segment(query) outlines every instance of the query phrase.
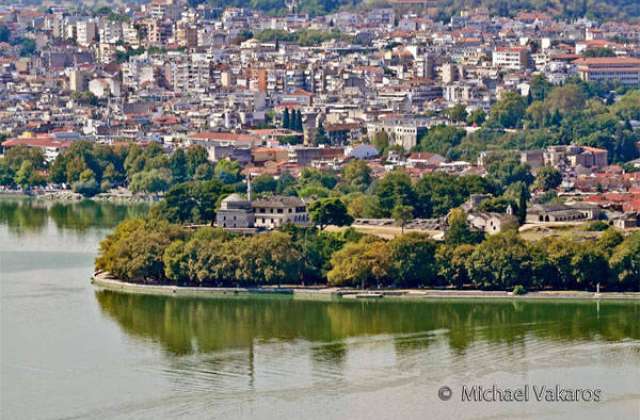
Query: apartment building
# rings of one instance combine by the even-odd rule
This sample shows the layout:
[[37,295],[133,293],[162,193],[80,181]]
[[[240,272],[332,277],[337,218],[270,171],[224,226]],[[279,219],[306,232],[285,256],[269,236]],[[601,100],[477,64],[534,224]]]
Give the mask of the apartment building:
[[629,57],[598,57],[596,58],[582,58],[575,61],[574,63],[577,67],[578,74],[581,79],[587,81],[604,82],[617,81],[626,85],[636,85],[640,86],[640,59]]
[[91,20],[86,20],[82,21],[78,21],[76,24],[76,40],[78,44],[82,46],[87,47],[93,44],[96,38],[96,25],[95,21]]
[[529,57],[529,52],[527,48],[523,47],[499,47],[494,49],[492,57],[492,63],[494,67],[499,67],[514,70],[523,70],[528,67]]

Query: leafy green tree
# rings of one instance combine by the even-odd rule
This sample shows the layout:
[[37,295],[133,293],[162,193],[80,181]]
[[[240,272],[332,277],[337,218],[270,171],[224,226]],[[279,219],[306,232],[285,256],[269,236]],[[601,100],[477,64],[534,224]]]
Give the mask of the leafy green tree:
[[634,232],[628,236],[625,240],[616,247],[609,261],[614,274],[615,286],[621,289],[640,291],[640,232]]
[[471,228],[467,222],[467,217],[465,212],[461,209],[453,209],[448,218],[448,228],[445,233],[445,244],[452,246],[456,246],[464,244],[475,244],[480,242],[483,240],[484,236],[483,232],[477,231]]
[[562,176],[560,172],[556,169],[552,167],[545,166],[539,170],[535,177],[533,188],[539,190],[544,191],[548,191],[556,188],[561,185],[562,180]]
[[178,183],[186,181],[188,177],[187,159],[184,151],[182,148],[178,148],[171,156],[169,162],[169,167],[171,171],[172,179]]
[[545,104],[548,109],[553,112],[558,111],[562,113],[566,113],[576,111],[582,109],[585,105],[587,97],[583,90],[578,86],[574,84],[567,84],[567,85],[554,88],[548,95],[545,100]]
[[137,282],[158,281],[163,281],[165,277],[164,265],[162,260],[166,248],[174,241],[185,237],[185,233],[181,228],[163,221],[135,219],[130,219],[117,226],[115,230],[100,243],[99,255],[96,261],[96,267],[101,270],[109,272],[120,279]]
[[334,253],[331,259],[331,264],[333,268],[327,274],[328,283],[333,286],[358,286],[363,289],[369,285],[374,284],[382,284],[389,279],[389,275],[392,269],[389,248],[387,243],[379,239],[363,239],[358,242],[348,243],[340,250]]
[[15,186],[15,180],[14,182],[15,173],[11,167],[5,160],[0,160],[0,185],[11,188]]
[[529,281],[532,277],[532,260],[526,242],[512,232],[508,232],[491,236],[485,241],[478,245],[467,261],[466,266],[470,279],[476,287],[487,289],[511,290],[516,284],[521,284],[527,287]]
[[605,283],[609,273],[609,266],[606,256],[598,250],[590,246],[583,245],[578,250],[571,260],[573,271],[573,275],[576,281],[578,287],[591,290],[595,290],[598,283]]
[[189,177],[193,178],[195,174],[198,167],[202,165],[209,165],[208,156],[208,152],[204,147],[199,145],[195,145],[188,148],[186,154],[186,160],[187,172]]
[[15,183],[19,186],[24,190],[29,191],[34,184],[35,173],[32,162],[28,160],[24,160],[15,175]]
[[409,176],[405,172],[398,170],[394,170],[386,175],[375,183],[373,188],[373,192],[378,198],[380,202],[380,208],[385,216],[390,216],[393,208],[398,204],[407,205],[414,205],[415,201],[415,193]]
[[240,166],[238,162],[229,160],[221,160],[216,163],[215,168],[215,174],[223,183],[228,184],[232,184],[237,182],[241,180],[240,173]]
[[11,32],[9,28],[5,25],[0,25],[0,43],[8,43],[10,40],[11,36]]
[[349,215],[346,207],[343,201],[338,198],[325,198],[312,202],[309,206],[309,213],[311,220],[323,230],[327,225],[344,226],[349,225],[353,222],[353,218]]
[[582,52],[582,56],[585,57],[615,57],[616,55],[615,51],[609,48],[591,48],[593,49],[588,49]]
[[390,144],[390,139],[388,134],[384,131],[380,131],[373,136],[371,142],[382,156],[389,148]]
[[528,165],[522,164],[515,158],[506,158],[490,163],[487,169],[489,181],[490,180],[504,188],[518,182],[522,182],[528,186],[533,182],[534,178],[530,171]]
[[486,118],[486,113],[481,109],[476,109],[471,112],[467,117],[467,124],[469,125],[476,126],[480,126],[485,122]]
[[468,114],[464,105],[461,104],[457,104],[447,110],[447,113],[450,119],[455,122],[465,122],[468,116]]
[[405,205],[399,204],[392,209],[391,215],[395,222],[401,226],[401,233],[405,234],[404,233],[404,228],[406,224],[413,220],[413,215],[414,207]]
[[437,273],[441,284],[446,285],[450,285],[461,289],[465,284],[469,282],[469,278],[466,266],[466,262],[474,252],[475,246],[470,244],[452,245],[443,244],[437,248],[436,257]]
[[527,100],[515,92],[506,92],[503,96],[492,108],[487,122],[491,125],[506,128],[516,128],[520,127],[527,108]]
[[621,244],[624,240],[624,235],[615,228],[611,227],[606,230],[600,235],[596,241],[596,248],[603,254],[610,258],[617,246]]
[[451,149],[459,145],[466,134],[465,130],[450,126],[440,125],[431,128],[421,137],[418,146],[415,148],[419,151],[423,151],[447,155]]
[[244,279],[260,279],[266,283],[279,285],[286,282],[298,282],[300,278],[302,257],[300,253],[293,245],[290,235],[282,232],[272,232],[265,234],[255,235],[248,240],[240,255],[239,276]]
[[323,145],[330,144],[330,140],[326,133],[324,126],[324,125],[321,121],[315,131],[314,139],[313,141],[314,145]]
[[353,218],[380,218],[383,214],[378,197],[374,195],[362,193],[357,193],[347,194],[344,198],[347,206],[348,212]]
[[151,213],[156,216],[167,220],[173,223],[193,223],[200,224],[213,222],[215,215],[215,209],[218,201],[226,194],[232,192],[231,188],[214,179],[207,181],[193,181],[175,185],[164,195],[164,199],[153,209]]
[[278,185],[277,181],[273,177],[266,174],[258,176],[251,181],[253,191],[259,194],[269,192],[271,193],[276,192]]
[[531,96],[534,101],[543,101],[551,90],[553,89],[553,85],[547,81],[544,75],[540,74],[533,76],[530,85],[530,90]]
[[132,178],[129,187],[132,192],[136,193],[140,192],[155,193],[166,191],[169,187],[171,180],[170,175],[168,170],[151,169],[147,171],[136,173]]
[[366,162],[361,160],[352,160],[343,167],[342,174],[342,181],[350,187],[358,191],[364,191],[368,188],[372,181],[370,168]]
[[429,286],[435,284],[436,268],[436,262],[435,258],[436,250],[436,246],[434,242],[428,235],[417,233],[409,233],[409,234],[397,236],[388,243],[391,254],[391,269],[396,286],[401,287],[408,287]]

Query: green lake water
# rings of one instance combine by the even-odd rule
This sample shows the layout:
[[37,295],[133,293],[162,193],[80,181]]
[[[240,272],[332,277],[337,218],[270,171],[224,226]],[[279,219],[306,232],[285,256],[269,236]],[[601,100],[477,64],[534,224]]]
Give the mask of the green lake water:
[[[384,301],[298,301],[286,296],[213,299],[191,299],[119,294],[95,290],[89,282],[99,241],[122,219],[146,213],[146,207],[91,203],[58,204],[0,198],[0,419],[156,419],[160,418],[289,419],[414,419],[613,418],[627,419],[640,418],[640,304],[635,302],[480,300]],[[530,386],[601,389],[600,402],[536,402],[469,402],[460,402],[462,386],[481,385],[488,388],[495,384],[499,388]],[[448,402],[438,399],[438,388],[449,385],[453,396]]]

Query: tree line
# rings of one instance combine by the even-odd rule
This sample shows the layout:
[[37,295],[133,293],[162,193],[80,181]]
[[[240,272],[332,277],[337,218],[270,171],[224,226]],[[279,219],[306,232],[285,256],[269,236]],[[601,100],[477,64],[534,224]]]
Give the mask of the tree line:
[[443,242],[436,242],[427,235],[411,232],[388,240],[360,233],[350,228],[339,232],[328,232],[316,229],[287,226],[277,231],[247,236],[235,235],[220,229],[208,227],[193,231],[157,218],[126,220],[101,242],[95,268],[106,271],[125,281],[198,286],[247,286],[297,284],[323,284],[334,286],[369,288],[380,287],[447,287],[492,290],[512,290],[517,286],[526,290],[595,290],[597,283],[605,290],[640,290],[640,233],[636,232],[625,237],[615,229],[606,230],[598,239],[581,241],[553,238],[531,242],[525,241],[513,230],[486,238],[454,220]]

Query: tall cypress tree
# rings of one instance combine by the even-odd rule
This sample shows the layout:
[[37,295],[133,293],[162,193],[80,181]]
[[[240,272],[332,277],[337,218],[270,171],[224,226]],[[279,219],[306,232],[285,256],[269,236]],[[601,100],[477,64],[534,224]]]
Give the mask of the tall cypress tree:
[[282,122],[282,124],[283,128],[287,129],[291,128],[291,124],[289,112],[288,108],[285,108],[283,115]]
[[301,131],[303,131],[303,127],[301,111],[300,110],[296,110],[298,111],[295,111],[295,123],[293,129],[300,132]]

